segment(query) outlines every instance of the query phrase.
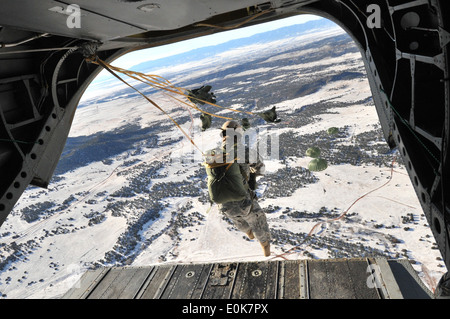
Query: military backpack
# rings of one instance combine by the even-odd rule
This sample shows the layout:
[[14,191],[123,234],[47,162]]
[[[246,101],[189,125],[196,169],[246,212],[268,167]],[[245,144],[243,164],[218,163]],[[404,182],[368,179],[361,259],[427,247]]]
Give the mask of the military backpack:
[[238,201],[244,199],[248,193],[248,186],[244,185],[243,176],[236,158],[233,159],[227,162],[227,153],[223,150],[219,150],[215,149],[208,152],[206,160],[204,164],[208,176],[208,180],[207,182],[209,195],[211,200],[216,203],[221,204],[233,201]]

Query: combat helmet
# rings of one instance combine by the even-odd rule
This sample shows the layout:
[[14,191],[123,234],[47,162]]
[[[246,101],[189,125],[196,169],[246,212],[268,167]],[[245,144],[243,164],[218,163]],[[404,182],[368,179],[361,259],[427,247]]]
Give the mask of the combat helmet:
[[224,123],[221,128],[221,136],[224,137],[225,137],[228,131],[229,134],[230,130],[232,130],[232,133],[239,139],[242,137],[244,132],[242,127],[239,122],[233,120],[229,120]]

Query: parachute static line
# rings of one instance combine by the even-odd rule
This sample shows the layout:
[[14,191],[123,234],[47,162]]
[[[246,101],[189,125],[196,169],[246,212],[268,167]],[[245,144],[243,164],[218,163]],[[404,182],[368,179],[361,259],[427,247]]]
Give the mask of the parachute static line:
[[[170,119],[178,128],[188,139],[191,143],[195,147],[199,150],[202,155],[204,155],[201,149],[197,146],[193,140],[173,118],[163,109],[159,105],[137,89],[119,76],[113,70],[110,65],[103,61],[97,57],[87,58],[87,61],[99,65],[105,69],[115,77],[132,89],[134,90],[146,99],[150,103],[158,109]],[[128,74],[127,73],[131,71],[123,70],[128,72],[123,74],[125,74],[135,79],[147,84],[149,84],[135,77]],[[151,81],[157,84],[160,83],[157,81]],[[112,68],[116,69],[115,67]],[[168,81],[166,80],[168,84]]]
[[[131,88],[137,92],[153,105],[166,115],[189,140],[200,152],[204,156],[203,151],[198,147],[192,139],[172,117],[155,102],[141,92],[133,86],[116,74],[114,71],[119,72],[128,76],[136,80],[146,84],[152,87],[164,90],[173,93],[181,95],[186,96],[181,89],[174,86],[167,80],[160,76],[156,75],[147,75],[139,72],[131,71],[116,67],[112,66],[98,58],[92,59],[92,58],[87,61],[97,64],[101,66],[121,81]],[[208,113],[201,110],[194,105],[189,104],[173,96],[170,95],[168,96],[183,104],[187,105],[204,113],[208,114],[212,116],[220,117],[226,119],[230,118],[220,116],[213,114]],[[169,94],[164,92],[166,96]],[[204,103],[210,103],[206,101]]]
[[[154,88],[166,91],[189,99],[193,99],[216,107],[221,108],[235,112],[244,113],[251,115],[257,115],[251,112],[238,110],[221,106],[211,102],[203,100],[199,98],[186,94],[187,89],[182,88],[174,86],[170,81],[158,75],[150,75],[140,72],[128,70],[119,67],[113,66],[98,58],[95,60],[90,62],[94,63],[98,62],[103,64],[102,66],[108,68],[113,71],[127,75],[127,76],[150,86]],[[229,120],[232,120],[232,118],[222,116],[207,112],[197,107],[193,104],[188,103],[170,95],[170,97],[176,100],[181,103],[193,108],[203,113],[216,117]]]
[[[204,157],[205,155],[201,149],[197,146],[193,140],[171,116],[155,102],[148,97],[136,88],[120,77],[117,73],[123,74],[133,79],[150,86],[153,88],[162,90],[164,94],[180,103],[188,106],[202,113],[212,116],[228,120],[232,120],[232,118],[222,116],[207,112],[199,108],[193,103],[188,103],[174,96],[173,94],[182,96],[190,101],[193,99],[202,103],[239,113],[244,113],[250,115],[257,115],[268,121],[263,115],[266,113],[255,113],[221,106],[185,93],[189,90],[174,86],[170,81],[158,75],[150,75],[140,72],[133,71],[113,66],[102,60],[98,56],[94,55],[86,58],[88,62],[96,64],[102,67],[122,82],[137,92],[149,102],[167,116],[176,126],[200,152]],[[271,109],[276,119],[275,107]]]
[[[189,100],[193,99],[206,104],[219,108],[239,113],[244,113],[250,115],[260,116],[266,112],[257,113],[225,107],[184,93],[189,90],[175,86],[168,80],[158,75],[150,75],[140,72],[128,70],[119,67],[113,66],[102,60],[97,57],[94,58],[88,58],[89,62],[100,65],[108,70],[109,72],[114,71],[124,74],[134,79],[150,86],[154,88],[159,89],[185,97]],[[203,113],[216,117],[229,120],[233,120],[233,118],[222,116],[204,111],[192,104],[187,103],[171,95],[170,97]],[[273,121],[276,119],[269,119],[265,121]],[[121,81],[125,81],[122,78]],[[273,106],[272,110],[274,110]]]

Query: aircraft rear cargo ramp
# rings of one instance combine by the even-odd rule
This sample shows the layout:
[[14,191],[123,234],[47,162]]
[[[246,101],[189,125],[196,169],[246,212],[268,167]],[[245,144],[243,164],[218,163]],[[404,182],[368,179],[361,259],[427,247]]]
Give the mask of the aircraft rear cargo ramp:
[[144,267],[131,267],[99,268],[87,271],[74,286],[62,298],[67,299],[431,299],[433,295],[423,284],[408,260],[389,260],[382,258],[356,258],[351,259],[302,260],[288,261],[238,262],[228,263],[159,265]]

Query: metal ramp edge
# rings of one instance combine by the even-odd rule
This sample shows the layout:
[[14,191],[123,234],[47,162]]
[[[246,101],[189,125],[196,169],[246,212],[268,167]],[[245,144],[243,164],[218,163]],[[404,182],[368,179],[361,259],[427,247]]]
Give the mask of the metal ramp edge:
[[101,268],[85,272],[76,284],[64,294],[63,299],[432,299],[433,295],[422,282],[408,260],[388,260],[384,258],[353,258],[351,259],[341,259],[278,261],[238,262],[201,264],[175,264],[140,267],[123,267]]

